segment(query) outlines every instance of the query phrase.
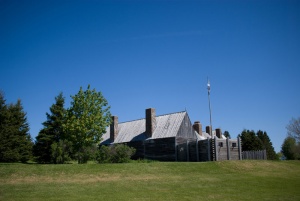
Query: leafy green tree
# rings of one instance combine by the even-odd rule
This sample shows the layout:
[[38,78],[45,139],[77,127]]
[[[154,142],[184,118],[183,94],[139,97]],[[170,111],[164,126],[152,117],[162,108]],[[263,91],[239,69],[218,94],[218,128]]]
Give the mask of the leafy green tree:
[[278,157],[275,151],[271,141],[269,137],[265,131],[264,132],[260,130],[257,133],[257,137],[262,141],[263,145],[263,149],[266,149],[267,155],[267,159],[270,160],[278,160]]
[[228,131],[224,131],[224,134],[223,134],[226,138],[230,139],[231,137],[229,132]]
[[27,121],[26,113],[23,111],[23,107],[20,99],[14,104],[6,105],[3,93],[0,93],[0,117],[1,121],[0,126],[0,162],[17,162],[19,161],[23,162],[27,162],[32,156],[32,148],[33,144],[29,132],[29,125]]
[[[42,163],[52,163],[50,162],[58,163],[53,160],[52,155],[52,147],[51,147],[53,143],[58,143],[59,145],[59,141],[64,139],[63,124],[65,112],[66,111],[64,108],[65,98],[63,97],[63,93],[61,93],[56,97],[55,98],[55,104],[53,104],[50,108],[50,114],[46,112],[47,119],[46,121],[42,123],[44,127],[43,128],[39,133],[37,137],[36,136],[36,141],[34,147],[34,154],[36,158],[37,162]],[[64,144],[65,144],[69,145],[70,144],[65,142]]]
[[281,148],[281,151],[286,158],[288,160],[292,160],[299,159],[300,157],[300,152],[299,150],[300,146],[299,144],[297,145],[295,138],[288,136],[284,141]]
[[79,92],[75,96],[71,96],[72,100],[70,108],[67,110],[65,122],[63,126],[67,139],[73,143],[74,150],[77,154],[78,158],[78,163],[87,163],[86,159],[83,157],[85,149],[99,143],[104,132],[106,132],[106,127],[109,126],[111,118],[110,109],[107,101],[99,91],[98,93],[95,89],[91,90],[89,84],[87,90],[83,91],[81,86]]
[[264,149],[262,141],[257,137],[255,132],[252,130],[243,130],[241,134],[240,135],[242,142],[242,149],[243,151],[258,150],[262,150]]

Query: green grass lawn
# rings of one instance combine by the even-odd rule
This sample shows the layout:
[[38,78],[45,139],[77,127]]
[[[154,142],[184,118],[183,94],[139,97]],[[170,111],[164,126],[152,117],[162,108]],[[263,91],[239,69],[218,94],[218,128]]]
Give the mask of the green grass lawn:
[[168,162],[113,164],[90,164],[80,165],[76,164],[54,165],[22,164],[0,164],[0,200],[119,200],[226,200],[300,200],[300,161],[225,161],[223,162],[187,163]]

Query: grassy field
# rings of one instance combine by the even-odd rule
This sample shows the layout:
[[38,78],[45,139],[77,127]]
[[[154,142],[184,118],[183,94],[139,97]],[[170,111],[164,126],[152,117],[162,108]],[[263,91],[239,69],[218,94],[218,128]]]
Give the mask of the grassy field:
[[108,164],[90,164],[80,165],[76,164],[56,165],[18,164],[0,164],[0,200],[96,200],[213,200],[295,200],[300,201],[300,161],[225,161],[223,162],[189,163],[177,163],[173,162],[167,163],[160,162],[148,163]]

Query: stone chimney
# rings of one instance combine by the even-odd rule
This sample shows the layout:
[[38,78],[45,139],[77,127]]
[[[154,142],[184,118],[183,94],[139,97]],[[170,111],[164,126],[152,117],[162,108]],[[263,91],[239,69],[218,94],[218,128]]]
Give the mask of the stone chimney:
[[193,125],[194,130],[201,136],[202,136],[202,123],[201,125],[200,121],[195,121]]
[[147,137],[152,137],[152,133],[153,134],[156,127],[156,122],[155,109],[153,108],[149,108],[147,109],[146,110],[146,133]]
[[218,138],[222,138],[222,133],[220,128],[218,128],[214,131],[216,131],[216,135]]
[[110,139],[111,143],[113,143],[117,137],[118,133],[118,117],[116,116],[112,116],[112,119],[110,127]]
[[206,133],[208,133],[212,138],[212,128],[210,126],[206,126]]

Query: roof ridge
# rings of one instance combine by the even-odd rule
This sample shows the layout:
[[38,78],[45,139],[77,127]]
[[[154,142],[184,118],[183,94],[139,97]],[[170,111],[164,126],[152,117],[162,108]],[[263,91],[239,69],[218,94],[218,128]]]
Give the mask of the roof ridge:
[[185,113],[187,111],[181,111],[179,112],[174,112],[166,114],[164,114],[156,116],[156,117],[169,115],[174,114],[181,113]]
[[[155,116],[157,117],[169,115],[180,113],[185,113],[188,111],[182,111],[178,112],[174,112],[160,115]],[[121,122],[119,122],[119,124],[132,122],[142,120],[146,119],[144,118],[140,118],[138,119],[132,120]]]

